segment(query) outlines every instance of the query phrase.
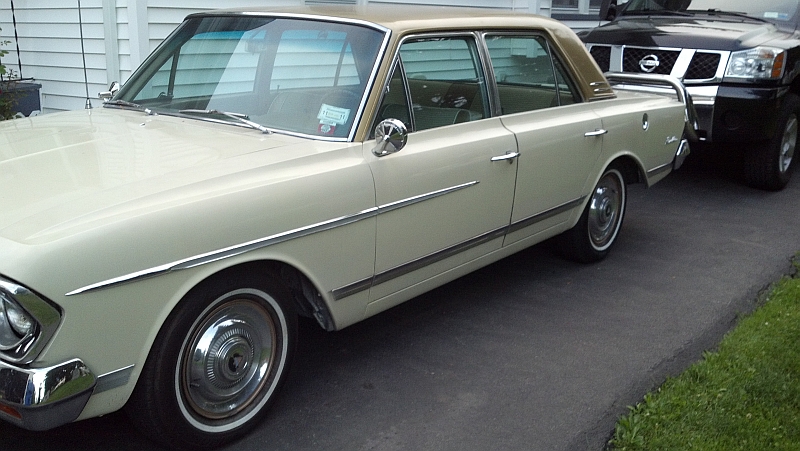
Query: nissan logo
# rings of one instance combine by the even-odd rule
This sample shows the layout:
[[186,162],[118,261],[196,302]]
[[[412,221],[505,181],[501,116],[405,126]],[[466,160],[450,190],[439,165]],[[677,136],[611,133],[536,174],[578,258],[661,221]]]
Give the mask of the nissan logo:
[[657,56],[653,54],[651,54],[642,58],[639,62],[639,66],[643,72],[651,73],[661,64]]

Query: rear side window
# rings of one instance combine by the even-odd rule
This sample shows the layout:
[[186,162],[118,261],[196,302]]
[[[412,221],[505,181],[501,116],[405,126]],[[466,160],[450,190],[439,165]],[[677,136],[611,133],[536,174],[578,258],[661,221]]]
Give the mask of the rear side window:
[[579,102],[580,98],[573,84],[563,66],[553,55],[545,39],[540,36],[520,36],[499,35],[495,36],[487,36],[487,45],[497,85],[501,114],[510,114],[560,106]]

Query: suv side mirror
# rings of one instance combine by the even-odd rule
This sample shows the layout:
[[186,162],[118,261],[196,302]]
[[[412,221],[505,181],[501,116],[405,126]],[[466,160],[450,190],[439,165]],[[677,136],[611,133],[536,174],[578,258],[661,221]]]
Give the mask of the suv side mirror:
[[599,19],[602,21],[608,21],[612,20],[616,18],[617,12],[617,0],[602,0],[600,7]]

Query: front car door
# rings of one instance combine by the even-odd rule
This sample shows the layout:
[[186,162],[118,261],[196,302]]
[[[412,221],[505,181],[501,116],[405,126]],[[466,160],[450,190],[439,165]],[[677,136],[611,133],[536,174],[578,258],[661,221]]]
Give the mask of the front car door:
[[487,34],[485,38],[496,85],[498,112],[504,125],[516,135],[519,147],[518,176],[510,231],[505,244],[536,236],[539,241],[544,235],[563,230],[563,225],[583,206],[588,183],[595,183],[586,179],[596,165],[602,149],[602,122],[591,106],[584,102],[566,70],[552,50],[544,36],[536,34]]
[[370,165],[375,178],[377,204],[381,212],[377,219],[376,274],[371,292],[369,315],[402,301],[393,295],[413,286],[421,287],[425,281],[500,248],[510,219],[517,168],[515,158],[492,161],[496,157],[516,153],[516,140],[497,118],[491,118],[486,80],[475,34],[448,34],[439,36],[420,36],[407,39],[401,44],[391,81],[387,84],[377,120],[392,118],[402,120],[409,128],[407,144],[400,152],[372,159]]

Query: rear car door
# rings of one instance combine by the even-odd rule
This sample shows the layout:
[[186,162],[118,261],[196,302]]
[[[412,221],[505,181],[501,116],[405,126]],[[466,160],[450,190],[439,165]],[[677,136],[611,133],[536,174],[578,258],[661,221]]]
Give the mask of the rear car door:
[[544,36],[536,34],[487,34],[485,38],[496,83],[500,116],[504,125],[515,134],[519,147],[518,176],[510,232],[506,239],[508,244],[533,236],[558,230],[584,202],[588,178],[602,151],[602,122],[591,106],[584,102],[566,70],[552,50]]

